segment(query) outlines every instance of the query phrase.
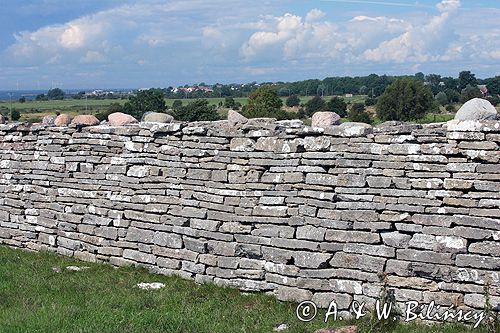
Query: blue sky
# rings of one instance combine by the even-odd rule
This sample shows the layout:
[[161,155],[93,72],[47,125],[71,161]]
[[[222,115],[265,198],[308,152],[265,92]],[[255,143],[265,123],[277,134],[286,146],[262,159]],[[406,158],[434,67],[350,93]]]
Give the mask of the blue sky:
[[23,1],[3,0],[0,15],[0,89],[46,89],[56,85],[65,88],[124,88],[163,87],[199,83],[269,81],[290,81],[331,76],[379,74],[412,74],[419,72],[456,76],[460,70],[471,70],[480,77],[500,76],[500,1],[496,0],[301,0],[274,0],[260,1],[238,0],[153,0],[149,1],[111,0],[64,1],[58,0]]

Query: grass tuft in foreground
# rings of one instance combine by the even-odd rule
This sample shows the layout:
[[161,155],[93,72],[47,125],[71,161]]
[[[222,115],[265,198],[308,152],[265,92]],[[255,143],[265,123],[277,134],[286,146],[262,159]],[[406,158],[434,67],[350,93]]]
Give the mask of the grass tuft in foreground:
[[[282,332],[313,332],[318,328],[352,324],[347,322],[332,322],[324,323],[319,319],[324,316],[324,311],[314,321],[307,323],[300,322],[295,315],[296,304],[280,302],[273,297],[262,294],[245,295],[236,290],[217,287],[213,285],[198,285],[193,282],[174,277],[151,274],[144,270],[135,268],[114,268],[110,265],[86,263],[49,253],[36,253],[0,246],[0,333],[19,332],[80,332],[84,333],[127,332],[209,333],[248,332],[262,333],[273,332],[274,327],[286,322],[288,329]],[[431,326],[398,325],[390,332],[438,333],[486,332],[482,329],[474,330],[458,325],[437,325]],[[160,282],[165,284],[165,288],[158,290],[141,290],[134,286],[141,282]],[[360,332],[372,332],[368,321],[353,323],[360,325]],[[72,265],[90,267],[80,271],[70,271],[65,268]]]

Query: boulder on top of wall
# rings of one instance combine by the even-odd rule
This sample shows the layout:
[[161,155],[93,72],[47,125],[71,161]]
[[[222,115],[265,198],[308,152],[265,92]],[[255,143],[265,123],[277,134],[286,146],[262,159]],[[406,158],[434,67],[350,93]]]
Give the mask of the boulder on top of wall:
[[170,123],[174,120],[173,116],[170,115],[166,113],[156,112],[146,112],[143,116],[141,121],[144,122],[166,123]]
[[480,98],[475,98],[466,102],[462,106],[457,112],[454,119],[459,120],[493,120],[497,119],[498,115],[496,110],[494,106],[488,101],[484,99]]
[[5,124],[5,117],[2,115],[0,115],[0,124]]
[[341,117],[337,114],[333,112],[317,112],[313,114],[312,119],[312,127],[328,128],[329,127],[335,126],[340,124]]
[[67,114],[60,114],[55,118],[54,123],[55,126],[66,126],[70,124],[71,122],[71,116]]
[[54,125],[55,123],[56,116],[52,115],[45,115],[42,120],[42,124],[47,125]]
[[83,126],[92,126],[97,125],[100,123],[98,119],[94,116],[92,115],[77,115],[71,122],[71,124]]
[[243,124],[247,122],[248,120],[248,118],[247,118],[236,111],[235,111],[231,109],[231,110],[228,111],[228,121],[229,125],[234,126]]
[[133,124],[139,122],[133,116],[120,112],[115,112],[108,115],[108,121],[111,126],[121,126],[129,124]]

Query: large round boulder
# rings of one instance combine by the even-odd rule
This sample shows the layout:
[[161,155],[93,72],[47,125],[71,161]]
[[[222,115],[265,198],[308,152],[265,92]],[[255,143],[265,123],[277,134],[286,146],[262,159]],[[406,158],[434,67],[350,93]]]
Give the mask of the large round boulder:
[[77,115],[70,123],[79,126],[91,126],[98,125],[100,122],[95,116],[91,115]]
[[133,124],[139,122],[133,116],[120,112],[115,112],[108,115],[108,121],[111,126],[121,126],[129,124]]
[[142,120],[144,122],[151,122],[164,123],[168,123],[172,122],[174,118],[170,115],[166,113],[154,112],[147,112],[143,115]]
[[55,118],[54,123],[55,126],[68,126],[71,122],[71,117],[67,114],[60,114]]
[[54,125],[56,117],[57,116],[51,115],[45,115],[42,120],[42,124],[47,125]]
[[496,110],[494,106],[488,101],[484,99],[480,98],[475,98],[465,102],[462,106],[457,112],[454,119],[462,121],[467,120],[493,120],[497,119],[498,115]]
[[329,127],[335,126],[340,124],[341,117],[337,114],[333,112],[317,112],[313,114],[312,119],[312,127],[328,128]]

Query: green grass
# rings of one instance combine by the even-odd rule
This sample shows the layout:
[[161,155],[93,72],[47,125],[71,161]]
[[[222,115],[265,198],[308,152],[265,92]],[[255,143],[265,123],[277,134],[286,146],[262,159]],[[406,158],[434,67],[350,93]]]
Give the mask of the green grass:
[[[314,332],[317,328],[348,323],[328,321],[328,326],[318,319],[308,323],[300,322],[295,316],[295,304],[278,301],[273,297],[261,293],[245,295],[234,289],[221,288],[210,284],[200,285],[179,278],[152,274],[137,268],[114,268],[109,265],[86,263],[49,253],[36,253],[0,246],[0,332],[45,332],[49,333],[66,332],[156,332],[183,333],[272,332],[275,326],[285,323],[290,327],[284,333]],[[395,329],[383,332],[448,333],[474,332],[483,333],[483,329],[469,330],[461,326],[440,325],[430,326],[398,325]],[[163,282],[167,287],[154,291],[146,291],[133,287],[140,282]],[[68,265],[88,266],[88,269],[77,272],[65,270]],[[360,333],[371,332],[367,322],[360,322]]]
[[[36,101],[27,101],[23,103],[16,101],[11,102],[7,101],[0,101],[0,111],[6,114],[11,107],[20,111],[21,115],[20,121],[29,122],[39,122],[45,115],[59,113],[67,113],[72,115],[83,114],[95,114],[101,111],[106,110],[111,103],[118,103],[123,104],[128,100],[118,99],[105,99],[101,100],[87,99],[66,99],[64,100]],[[364,102],[365,96],[360,95],[347,98],[343,97],[345,101],[353,103],[358,102]],[[217,106],[226,99],[225,98],[207,98],[209,104]],[[242,105],[246,105],[249,99],[245,97],[238,97],[233,99]],[[301,103],[305,103],[314,96],[301,96]],[[166,99],[165,101],[168,108],[170,109],[175,99]],[[179,99],[186,105],[195,99]],[[218,112],[223,116],[227,115],[227,110],[221,109]],[[324,96],[324,100],[328,100],[333,96]],[[287,97],[282,97],[284,106]]]
[[[118,103],[123,104],[128,100],[124,99],[104,99],[100,100],[90,99],[66,99],[64,100],[36,101],[27,101],[23,103],[16,101],[11,102],[7,101],[0,101],[0,109],[10,109],[10,107],[21,110],[28,110],[37,109],[41,111],[48,110],[85,110],[86,107],[90,110],[102,109],[107,107],[112,103]],[[356,102],[364,102],[366,96],[361,95],[357,95],[352,97],[341,97],[347,102],[355,103]],[[218,105],[220,102],[224,102],[225,98],[208,98],[207,99],[211,105]],[[243,105],[247,105],[248,97],[237,97],[233,99]],[[305,103],[314,96],[300,96],[301,103]],[[171,106],[175,99],[165,99],[167,106]],[[185,105],[195,99],[183,99],[179,98]],[[324,96],[324,100],[328,100],[333,96]],[[286,101],[287,97],[282,97],[283,103]]]

